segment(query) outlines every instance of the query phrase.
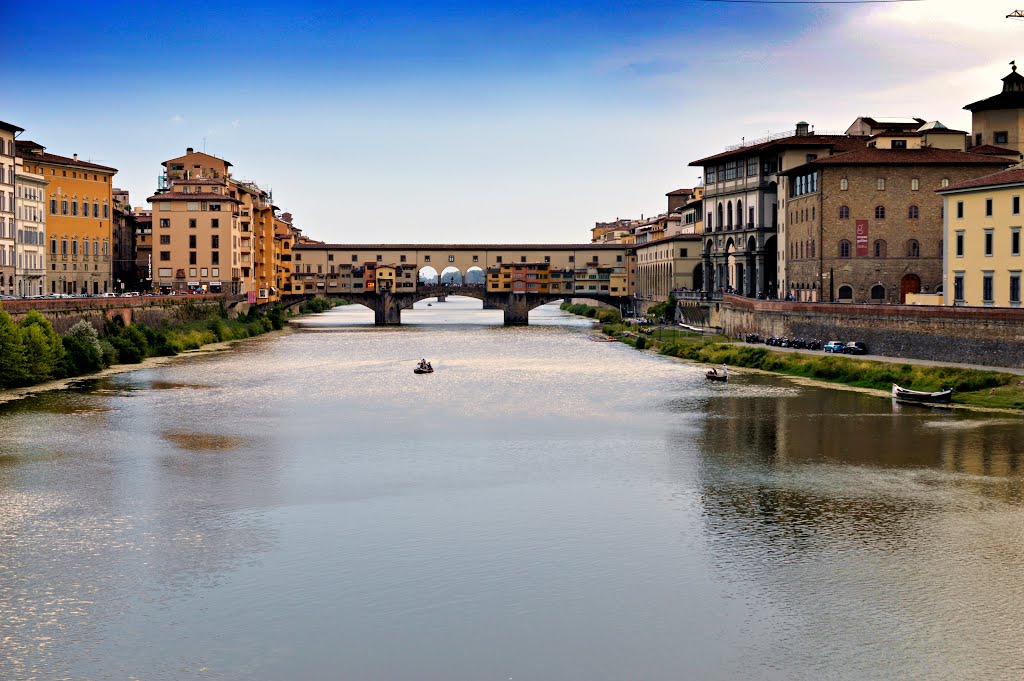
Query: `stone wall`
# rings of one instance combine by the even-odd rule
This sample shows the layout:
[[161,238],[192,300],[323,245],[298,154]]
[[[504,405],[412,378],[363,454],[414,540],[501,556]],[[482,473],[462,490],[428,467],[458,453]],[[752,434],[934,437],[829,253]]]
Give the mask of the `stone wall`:
[[888,356],[1024,368],[1024,309],[888,305],[805,303],[755,300],[726,295],[720,307],[720,320],[724,334],[735,337],[754,332],[764,337],[781,336],[849,341],[858,340],[867,343],[870,353]]
[[187,321],[195,317],[197,309],[205,311],[219,307],[222,301],[225,305],[236,301],[220,295],[192,296],[146,296],[134,298],[81,298],[18,300],[4,301],[0,307],[18,323],[30,310],[38,311],[51,322],[58,333],[64,333],[81,320],[86,319],[101,331],[106,320],[121,316],[125,323],[140,322],[152,327],[159,327],[163,322],[174,323]]

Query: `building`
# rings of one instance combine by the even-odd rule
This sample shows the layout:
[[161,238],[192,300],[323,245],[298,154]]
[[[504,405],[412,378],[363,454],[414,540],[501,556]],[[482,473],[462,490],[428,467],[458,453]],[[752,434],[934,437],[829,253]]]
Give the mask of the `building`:
[[701,249],[702,237],[698,234],[686,234],[665,238],[635,247],[636,272],[634,293],[637,300],[652,303],[663,302],[675,291],[700,289],[702,266]]
[[15,163],[16,173],[16,204],[17,224],[15,274],[16,296],[34,296],[43,295],[46,291],[46,202],[48,182],[41,173],[25,172],[23,159],[17,158]]
[[16,249],[16,222],[15,218],[16,200],[15,186],[16,182],[16,153],[15,136],[24,130],[16,125],[0,121],[0,295],[16,295],[15,275]]
[[681,223],[680,234],[703,234],[703,205],[704,187],[698,187],[693,190],[693,195],[680,209]]
[[270,194],[254,183],[234,179],[231,162],[189,147],[185,155],[162,162],[164,173],[160,178],[157,193],[147,199],[153,206],[154,243],[156,275],[153,286],[163,291],[198,291],[252,294],[253,302],[269,302],[277,297],[274,273],[276,257],[276,210]]
[[51,293],[80,294],[98,294],[112,291],[112,209],[113,205],[112,180],[118,169],[78,159],[78,154],[67,157],[46,152],[45,147],[33,141],[19,141],[15,144],[18,154],[23,160],[25,172],[41,175],[48,181],[48,214],[46,218],[46,229],[49,239],[47,278]]
[[131,204],[128,190],[114,188],[112,192],[113,200],[112,229],[112,244],[113,257],[112,266],[113,290],[119,293],[127,289],[136,290],[139,285],[136,268],[136,250],[137,228],[136,219]]
[[[863,303],[904,303],[908,293],[934,293],[943,283],[943,201],[933,191],[1006,167],[1004,158],[927,145],[921,136],[886,133],[890,137],[874,136],[859,149],[815,159],[780,174],[781,205],[787,228],[779,231],[785,266],[780,272],[780,293],[804,301],[837,301]],[[965,133],[960,133],[961,146],[966,145]]]
[[153,291],[152,230],[152,211],[136,207],[133,210],[136,228],[134,258],[135,262],[135,279],[138,283],[139,288],[144,291]]
[[861,135],[815,133],[807,122],[800,121],[794,131],[770,136],[731,147],[723,152],[691,162],[689,166],[701,166],[704,171],[703,210],[705,214],[703,256],[700,279],[705,291],[733,290],[747,296],[772,296],[778,289],[778,271],[782,270],[777,235],[785,227],[779,209],[778,174],[816,159],[863,146],[867,138]]
[[981,147],[985,146],[1011,150],[1017,153],[1017,161],[1021,160],[1021,154],[1024,150],[1024,76],[1017,72],[1017,66],[1013,65],[1011,73],[1002,79],[1003,84],[1001,92],[991,97],[968,104],[964,108],[972,113],[972,131],[971,142],[973,147]]
[[1014,168],[986,176],[952,184],[938,190],[944,206],[944,239],[949,246],[945,255],[943,269],[943,303],[947,305],[1021,307],[1021,274],[1024,269],[1024,257],[1021,253],[1021,231],[1024,221],[1021,211],[1021,199],[1024,194],[1024,169]]

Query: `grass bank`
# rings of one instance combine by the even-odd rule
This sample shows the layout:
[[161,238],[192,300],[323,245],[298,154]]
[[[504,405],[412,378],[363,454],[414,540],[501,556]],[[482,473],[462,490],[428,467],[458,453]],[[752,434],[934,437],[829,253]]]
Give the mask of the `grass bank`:
[[[915,390],[932,391],[952,388],[954,403],[980,407],[1024,410],[1024,383],[1020,376],[997,371],[864,360],[848,356],[778,352],[763,348],[736,344],[724,336],[709,337],[683,329],[669,328],[647,328],[625,324],[615,312],[601,328],[601,332],[639,349],[650,349],[664,355],[707,364],[749,368],[824,382],[889,392],[893,383]],[[562,304],[563,310],[600,320],[598,309],[588,306]]]

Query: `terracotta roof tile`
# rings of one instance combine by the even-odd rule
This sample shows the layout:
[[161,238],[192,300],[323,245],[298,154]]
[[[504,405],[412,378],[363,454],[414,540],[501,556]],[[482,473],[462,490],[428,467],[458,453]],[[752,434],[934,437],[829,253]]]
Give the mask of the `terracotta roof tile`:
[[903,165],[926,164],[953,165],[959,164],[968,165],[1002,165],[1009,161],[988,155],[953,150],[939,149],[934,147],[918,149],[880,149],[872,147],[859,149],[817,159],[807,165]]
[[988,155],[1017,155],[1021,152],[1008,148],[987,144],[970,148],[969,151],[973,153]]
[[114,173],[118,172],[116,168],[101,165],[45,152],[34,150],[44,148],[32,142],[16,141],[16,147],[18,151],[18,155],[25,159],[29,159],[49,164],[72,166]]
[[851,144],[861,146],[865,143],[865,137],[861,137],[842,135],[822,135],[811,134],[807,135],[796,135],[751,145],[723,152],[691,162],[688,166],[704,166],[706,162],[721,160],[735,156],[748,156],[753,152],[765,150],[775,147],[834,146],[845,148],[850,148]]
[[1015,184],[1024,184],[1024,168],[1015,168],[961,182],[950,186],[937,189],[936,192],[941,193],[964,189]]
[[477,250],[589,250],[621,250],[625,246],[617,244],[467,244],[330,244],[318,242],[312,244],[302,243],[296,244],[295,249],[325,249],[356,251],[385,250],[460,250],[464,251]]

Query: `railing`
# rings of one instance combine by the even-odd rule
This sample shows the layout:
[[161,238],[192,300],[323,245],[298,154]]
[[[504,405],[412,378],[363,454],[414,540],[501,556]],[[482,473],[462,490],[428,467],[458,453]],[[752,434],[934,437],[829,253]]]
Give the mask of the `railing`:
[[721,291],[708,292],[691,290],[673,290],[672,295],[678,300],[707,301],[721,301],[723,296]]

